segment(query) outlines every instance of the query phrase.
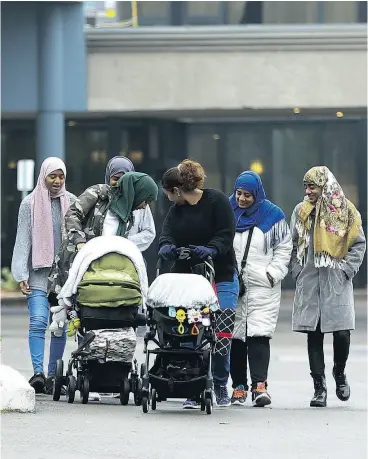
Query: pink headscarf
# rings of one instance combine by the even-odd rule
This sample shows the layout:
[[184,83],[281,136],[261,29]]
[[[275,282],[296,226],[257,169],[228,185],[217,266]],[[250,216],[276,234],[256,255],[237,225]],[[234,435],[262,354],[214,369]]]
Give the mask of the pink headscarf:
[[54,157],[49,157],[42,163],[36,187],[31,194],[31,208],[32,242],[32,265],[33,269],[38,269],[52,266],[54,258],[54,243],[51,199],[59,197],[61,205],[61,224],[63,224],[64,217],[69,207],[70,203],[69,198],[65,189],[65,182],[57,194],[51,197],[50,193],[47,188],[45,182],[46,177],[53,172],[60,169],[66,177],[66,167],[64,163],[60,158]]

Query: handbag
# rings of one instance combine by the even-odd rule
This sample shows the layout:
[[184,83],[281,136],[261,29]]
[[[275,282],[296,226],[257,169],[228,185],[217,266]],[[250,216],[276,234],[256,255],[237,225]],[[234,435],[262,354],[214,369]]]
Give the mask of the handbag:
[[245,295],[246,291],[246,286],[243,279],[243,274],[246,264],[249,251],[254,227],[252,227],[249,232],[249,233],[246,246],[241,264],[241,268],[239,274],[238,272],[239,288],[239,297],[243,297]]

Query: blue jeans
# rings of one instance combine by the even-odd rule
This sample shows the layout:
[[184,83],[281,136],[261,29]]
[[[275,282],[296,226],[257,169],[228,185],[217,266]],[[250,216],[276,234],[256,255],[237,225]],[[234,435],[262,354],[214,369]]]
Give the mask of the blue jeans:
[[[235,272],[233,282],[221,282],[216,284],[220,309],[231,309],[235,310],[237,303],[239,292],[239,285],[237,273]],[[230,348],[226,355],[215,354],[213,357],[213,379],[216,386],[220,385],[222,386],[227,384],[230,370]]]
[[[29,331],[29,345],[34,373],[43,372],[44,370],[44,359],[45,337],[46,329],[50,319],[50,314],[49,305],[46,292],[33,289],[31,294],[27,296],[27,300],[30,320]],[[66,334],[65,333],[60,337],[55,337],[53,333],[51,334],[50,353],[48,371],[48,376],[53,376],[55,372],[56,361],[63,357],[66,341]]]

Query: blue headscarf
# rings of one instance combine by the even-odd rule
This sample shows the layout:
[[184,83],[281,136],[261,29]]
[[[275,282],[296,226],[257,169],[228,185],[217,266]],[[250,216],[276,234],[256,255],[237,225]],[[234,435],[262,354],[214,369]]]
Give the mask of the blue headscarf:
[[[250,171],[245,171],[237,178],[235,183],[234,192],[229,199],[235,214],[236,226],[236,232],[244,232],[253,227],[258,227],[263,233],[267,233],[274,225],[285,218],[285,216],[282,210],[267,199],[260,176],[254,172]],[[236,189],[242,189],[251,193],[254,198],[254,203],[247,209],[243,209],[239,208],[236,198]]]

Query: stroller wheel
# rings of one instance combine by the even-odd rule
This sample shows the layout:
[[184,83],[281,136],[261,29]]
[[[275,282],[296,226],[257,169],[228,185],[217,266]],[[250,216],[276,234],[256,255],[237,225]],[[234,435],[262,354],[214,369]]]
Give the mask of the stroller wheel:
[[136,388],[134,394],[134,401],[136,406],[140,406],[142,402],[142,381],[139,377],[137,383]]
[[201,402],[200,404],[201,406],[201,411],[204,412],[206,408],[205,399],[206,401],[205,396],[205,391],[203,391],[201,395],[201,400],[200,398]]
[[81,400],[82,404],[87,404],[89,399],[89,379],[87,375],[83,375],[83,376],[81,379],[81,385],[80,390]]
[[210,415],[211,413],[212,415],[212,402],[211,398],[206,398],[205,401],[205,406],[206,414]]
[[142,405],[143,413],[148,413],[149,407],[148,397],[146,396],[145,395],[142,399]]
[[59,358],[56,362],[56,364],[55,375],[53,383],[53,400],[55,401],[59,401],[61,393],[62,388],[63,376],[63,360]]
[[156,389],[152,389],[151,394],[151,407],[153,411],[155,411],[157,406],[157,394]]
[[77,383],[76,378],[72,375],[68,377],[67,392],[67,399],[68,403],[73,403],[75,398],[75,394],[77,387]]
[[130,383],[128,379],[126,377],[121,384],[120,401],[122,405],[128,405],[130,392]]

